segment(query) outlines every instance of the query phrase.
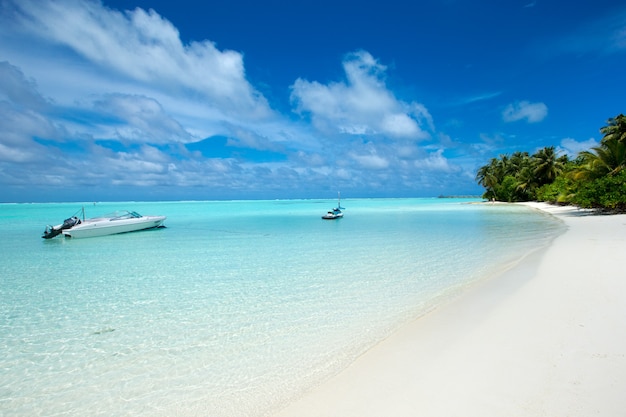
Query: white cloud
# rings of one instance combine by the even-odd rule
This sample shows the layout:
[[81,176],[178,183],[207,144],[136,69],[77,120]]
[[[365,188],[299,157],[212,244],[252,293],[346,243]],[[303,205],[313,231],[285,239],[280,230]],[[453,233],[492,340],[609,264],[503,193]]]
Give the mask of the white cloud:
[[5,62],[0,62],[0,121],[0,161],[17,163],[43,161],[46,155],[46,148],[35,141],[34,138],[61,138],[61,133],[55,125],[40,113],[40,110],[47,108],[49,104],[38,92],[34,81],[27,79],[19,69]]
[[[94,71],[110,70],[119,77],[149,85],[155,85],[171,94],[193,93],[202,99],[227,111],[251,118],[268,117],[271,112],[264,97],[246,81],[242,55],[234,51],[219,51],[211,41],[183,44],[175,27],[153,10],[147,11],[138,8],[133,11],[120,12],[110,9],[95,1],[87,0],[46,1],[24,0],[12,4],[12,21],[5,17],[1,22],[7,30],[16,31],[47,44],[49,48],[57,47],[59,56],[68,47],[85,60],[82,64],[94,65]],[[50,61],[50,66],[54,67],[55,63]]]
[[571,138],[566,138],[561,140],[559,152],[563,152],[573,159],[579,152],[591,150],[590,149],[599,145],[598,141],[592,138],[585,141],[577,141]]
[[347,55],[343,63],[346,81],[324,85],[318,82],[299,79],[292,85],[291,101],[296,105],[296,111],[302,114],[310,114],[313,122],[320,130],[355,135],[379,134],[399,138],[423,139],[429,136],[426,129],[432,129],[432,119],[426,108],[418,103],[407,103],[397,99],[387,88],[384,81],[386,69],[366,51],[359,51]]
[[506,122],[516,122],[520,120],[525,120],[529,123],[536,123],[545,119],[548,114],[548,107],[543,103],[532,103],[528,101],[520,101],[508,105],[502,112],[502,119]]
[[487,92],[489,93],[484,93],[477,95],[465,97],[457,100],[456,105],[465,105],[474,103],[484,101],[490,100],[499,96],[503,93],[499,92]]
[[426,158],[418,160],[415,163],[416,166],[431,171],[452,172],[459,170],[457,167],[451,165],[448,160],[443,154],[444,150],[439,148],[438,150],[429,154]]
[[528,123],[536,123],[544,120],[548,113],[548,107],[543,103],[531,103],[527,101],[523,101],[519,102],[513,103],[507,106],[502,113],[502,117],[505,122],[513,122],[525,119]]
[[254,149],[259,150],[279,151],[284,150],[284,148],[272,140],[264,136],[262,136],[250,130],[239,128],[234,129],[235,137],[228,137],[227,143],[229,146]]
[[31,109],[40,109],[47,106],[46,100],[42,97],[37,89],[36,81],[32,80],[27,80],[20,69],[6,62],[0,62],[0,101],[9,101],[19,106]]
[[0,142],[10,146],[17,146],[26,148],[32,145],[34,137],[58,137],[59,133],[53,124],[36,112],[26,109],[16,108],[1,102],[0,103],[0,138]]
[[409,115],[402,113],[392,114],[384,115],[380,124],[382,131],[387,132],[391,135],[400,137],[407,136],[416,137],[419,133],[419,128],[414,120]]
[[[345,81],[326,84],[299,79],[293,84],[291,98],[299,112],[310,116],[317,131],[304,120],[295,122],[272,111],[263,96],[246,80],[242,54],[232,51],[220,51],[210,40],[183,45],[176,27],[153,11],[116,12],[96,1],[60,0],[52,2],[5,0],[0,6],[15,13],[0,14],[0,56],[9,61],[0,64],[0,136],[0,185],[33,185],[32,189],[53,190],[58,198],[78,198],[71,185],[90,190],[94,196],[107,188],[114,196],[116,187],[146,187],[144,197],[158,187],[171,187],[163,192],[168,198],[213,196],[214,189],[248,198],[265,197],[263,190],[279,190],[284,196],[328,188],[360,189],[362,193],[393,192],[388,187],[397,185],[398,178],[420,177],[425,182],[429,171],[439,172],[453,169],[441,152],[436,152],[415,163],[423,152],[416,143],[434,132],[433,120],[425,106],[417,102],[399,100],[386,84],[387,68],[365,51],[348,54],[343,63]],[[227,141],[204,142],[221,148],[190,152],[185,145],[213,136],[227,137]],[[259,162],[257,154],[273,161]]]
[[367,169],[380,170],[385,169],[389,167],[389,161],[385,158],[379,155],[373,153],[369,154],[361,154],[351,153],[350,157],[358,163],[362,167]]
[[[198,139],[192,137],[179,123],[168,115],[156,100],[141,96],[118,94],[111,94],[105,96],[94,103],[94,109],[103,117],[114,117],[117,123],[112,123],[108,119],[109,125],[115,131],[110,135],[124,141],[137,142],[146,142],[156,144],[161,144],[177,142],[188,142]],[[102,126],[101,131],[106,131],[108,127]]]
[[0,162],[8,162],[19,163],[28,162],[36,159],[34,154],[27,149],[23,148],[10,147],[0,142]]

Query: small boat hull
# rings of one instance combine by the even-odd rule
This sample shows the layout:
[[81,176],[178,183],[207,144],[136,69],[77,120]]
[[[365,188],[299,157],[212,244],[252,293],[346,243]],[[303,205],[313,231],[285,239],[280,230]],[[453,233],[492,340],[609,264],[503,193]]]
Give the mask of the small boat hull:
[[323,218],[321,219],[331,220],[338,219],[343,217],[343,213],[339,212],[340,213],[333,212],[329,212],[321,217]]

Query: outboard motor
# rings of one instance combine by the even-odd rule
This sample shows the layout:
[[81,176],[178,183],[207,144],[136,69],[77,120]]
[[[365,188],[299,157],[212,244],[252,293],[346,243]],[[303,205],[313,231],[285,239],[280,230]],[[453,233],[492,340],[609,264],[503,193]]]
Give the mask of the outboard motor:
[[63,230],[69,229],[74,226],[81,223],[80,219],[75,216],[69,218],[64,220],[63,224],[55,227],[48,225],[43,233],[42,238],[49,239],[55,237],[60,234],[61,234]]
[[81,223],[80,219],[78,217],[74,216],[64,220],[64,222],[62,226],[62,229],[68,229],[76,225]]

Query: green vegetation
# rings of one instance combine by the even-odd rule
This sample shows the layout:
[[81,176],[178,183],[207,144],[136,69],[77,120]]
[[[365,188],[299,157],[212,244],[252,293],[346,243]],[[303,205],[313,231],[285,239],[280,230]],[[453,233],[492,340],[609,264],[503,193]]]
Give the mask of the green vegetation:
[[622,114],[608,120],[608,125],[600,129],[603,136],[599,145],[581,153],[572,161],[566,156],[558,156],[554,147],[544,147],[531,156],[526,152],[516,152],[511,155],[502,155],[498,158],[492,158],[488,165],[480,167],[476,175],[476,181],[486,189],[483,198],[491,200],[514,202],[534,200],[560,204],[572,204],[582,207],[626,211],[626,117]]

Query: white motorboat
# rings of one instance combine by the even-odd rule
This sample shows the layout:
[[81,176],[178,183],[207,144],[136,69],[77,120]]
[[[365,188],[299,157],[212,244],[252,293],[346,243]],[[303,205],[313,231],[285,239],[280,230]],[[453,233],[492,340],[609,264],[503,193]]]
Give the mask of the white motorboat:
[[336,208],[334,208],[326,213],[326,214],[322,216],[322,219],[330,220],[333,219],[338,219],[343,217],[343,213],[342,210],[346,209],[342,207],[341,208],[340,199],[340,193],[338,193],[338,204]]
[[100,217],[85,219],[82,220],[75,216],[66,219],[63,224],[55,226],[47,226],[42,237],[49,239],[61,234],[67,237],[80,238],[94,237],[131,232],[161,227],[167,216],[153,216],[151,215],[143,216],[136,212],[123,210],[114,212]]
[[333,208],[332,210],[327,212],[326,214],[321,217],[324,219],[337,219],[343,217],[343,212],[338,208]]

